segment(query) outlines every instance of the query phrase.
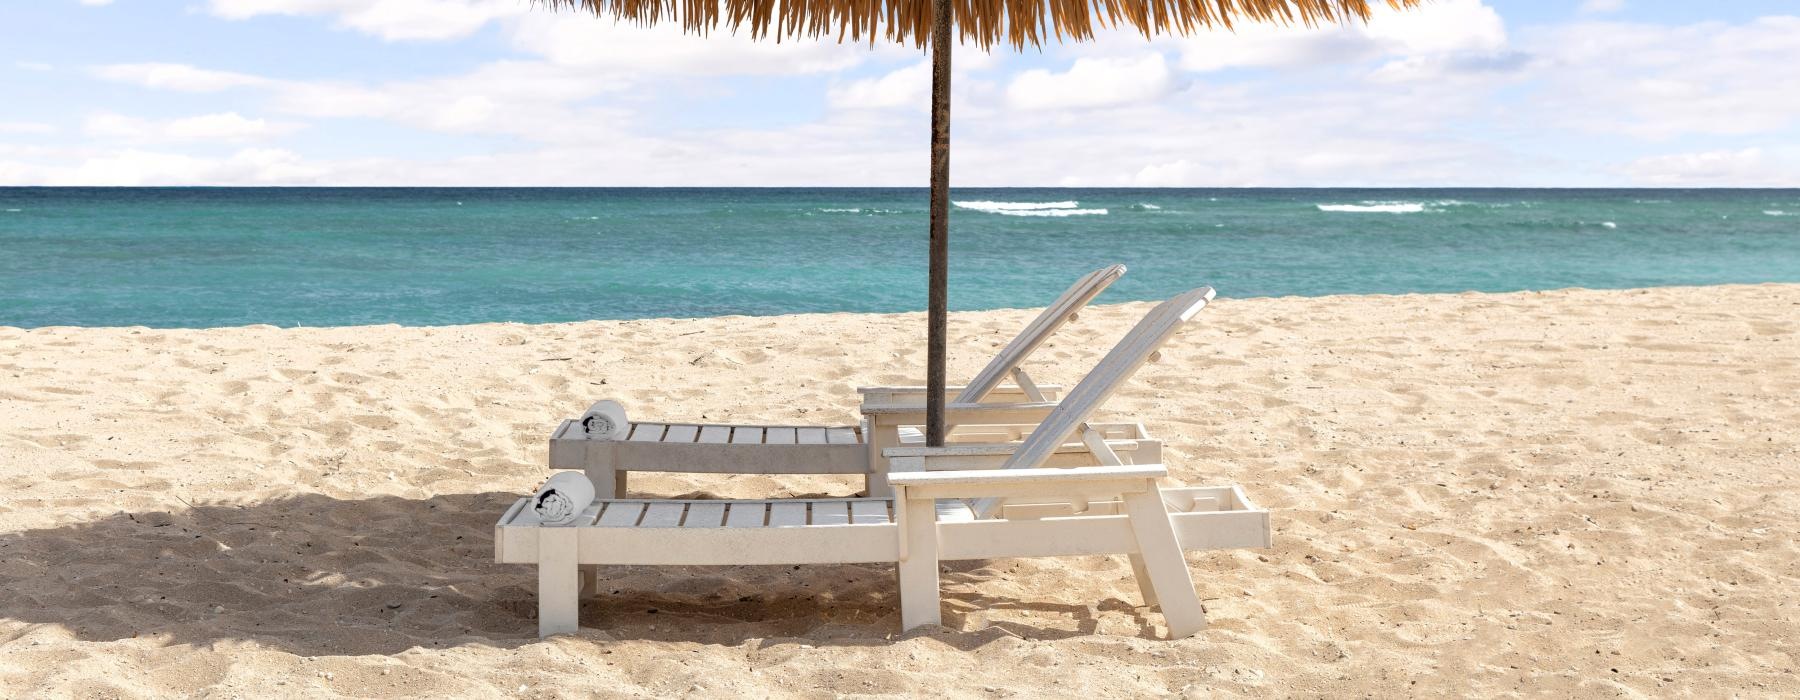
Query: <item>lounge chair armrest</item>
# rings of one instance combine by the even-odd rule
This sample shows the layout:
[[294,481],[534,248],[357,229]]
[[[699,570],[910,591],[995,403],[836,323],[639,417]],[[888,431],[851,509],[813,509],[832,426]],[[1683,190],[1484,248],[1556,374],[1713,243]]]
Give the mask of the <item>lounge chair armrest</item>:
[[1145,465],[1097,466],[1087,467],[1006,469],[939,472],[906,472],[890,474],[890,483],[896,486],[920,486],[966,484],[1058,483],[1128,479],[1152,479],[1165,477],[1169,474],[1163,464]]
[[[960,403],[948,404],[945,408],[945,422],[951,425],[1027,424],[1039,423],[1059,405],[1053,402],[1022,402],[1018,403]],[[861,409],[862,414],[891,424],[910,425],[922,424],[925,414],[924,405],[879,405],[865,403]]]
[[[891,471],[935,471],[1001,469],[1022,444],[1017,442],[981,442],[953,443],[940,448],[926,448],[918,445],[883,449],[883,454],[888,460]],[[1161,461],[1160,443],[1153,440],[1108,440],[1106,445],[1129,464],[1157,463]],[[1035,466],[1059,468],[1096,465],[1101,461],[1089,445],[1079,442],[1067,442],[1048,458],[1046,463]]]
[[[917,403],[922,407],[929,389],[924,386],[876,386],[856,388],[864,401],[883,404]],[[1004,385],[994,389],[983,403],[1008,402],[1027,401],[1025,390],[1020,386]],[[1037,387],[1048,400],[1055,400],[1061,396],[1064,386],[1055,384],[1042,384]],[[967,386],[946,386],[946,400],[953,400],[955,396],[964,390]]]
[[1017,451],[1018,443],[979,443],[963,445],[952,444],[939,447],[911,446],[887,448],[882,453],[889,458],[902,458],[917,457],[929,460],[933,458],[975,456],[1008,456]]
[[[928,391],[928,387],[921,385],[891,385],[883,386],[857,387],[858,394],[888,393],[923,395]],[[993,390],[994,395],[1012,395],[1023,396],[1024,392],[1022,388],[1014,385],[1001,385]],[[966,385],[949,385],[944,388],[950,393],[959,392],[966,389]],[[1061,389],[1062,385],[1052,384],[1043,384],[1038,387],[1044,389],[1056,388]]]
[[962,470],[1000,470],[1019,446],[1015,444],[988,444],[948,445],[941,447],[929,447],[917,446],[890,448],[882,451],[889,461],[889,473],[921,473],[935,471]]
[[1162,465],[1137,465],[1055,468],[999,469],[931,472],[927,471],[891,472],[888,481],[909,499],[976,498],[1058,494],[1103,496],[1145,490],[1156,479],[1167,476],[1167,469]]

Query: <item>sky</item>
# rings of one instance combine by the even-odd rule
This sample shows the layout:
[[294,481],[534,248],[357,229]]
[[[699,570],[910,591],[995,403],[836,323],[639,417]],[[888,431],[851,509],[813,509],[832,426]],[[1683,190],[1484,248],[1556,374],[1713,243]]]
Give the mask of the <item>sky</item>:
[[[924,186],[928,183],[929,65],[919,49],[884,44],[753,40],[723,30],[703,39],[667,26],[646,28],[518,0],[9,0],[0,7],[0,185],[741,186]],[[1407,13],[1381,8],[1370,22],[1316,27],[1240,25],[1234,30],[1149,40],[1129,30],[1022,51],[957,46],[954,61],[952,182],[958,186],[1203,187],[1462,186],[1800,186],[1800,4],[1789,0],[1436,0]]]

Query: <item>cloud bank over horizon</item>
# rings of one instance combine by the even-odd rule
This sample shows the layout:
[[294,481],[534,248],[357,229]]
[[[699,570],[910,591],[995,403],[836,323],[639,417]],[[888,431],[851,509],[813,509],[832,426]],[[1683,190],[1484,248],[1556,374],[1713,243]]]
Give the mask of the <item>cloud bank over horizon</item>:
[[[16,98],[0,115],[0,185],[797,185],[924,186],[930,69],[920,52],[899,46],[809,41],[756,42],[722,31],[705,38],[549,10],[524,0],[207,0],[184,10],[159,4],[47,0],[1,31],[0,88]],[[1381,9],[1370,23],[1309,28],[1253,25],[1191,37],[1144,38],[1126,31],[1027,52],[959,46],[955,53],[953,182],[964,186],[1800,186],[1800,71],[1800,18],[1753,0],[1698,16],[1686,3],[1592,1],[1555,8],[1496,0],[1438,0],[1410,13]],[[179,35],[181,46],[143,38]]]

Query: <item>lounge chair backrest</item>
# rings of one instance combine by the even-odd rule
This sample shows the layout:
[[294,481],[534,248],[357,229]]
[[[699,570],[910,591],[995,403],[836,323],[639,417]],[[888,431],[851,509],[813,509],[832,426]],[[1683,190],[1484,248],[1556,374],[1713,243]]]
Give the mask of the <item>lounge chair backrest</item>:
[[988,363],[952,401],[956,403],[979,403],[985,399],[1058,329],[1094,298],[1127,271],[1124,265],[1116,264],[1089,273],[1081,278],[1041,313]]
[[[1211,287],[1202,287],[1182,294],[1156,306],[1068,393],[1004,464],[1002,468],[1026,468],[1040,466],[1071,436],[1084,426],[1093,412],[1101,406],[1189,320],[1214,298],[1215,292]],[[1000,499],[988,498],[971,503],[977,517],[986,518],[1000,504]]]

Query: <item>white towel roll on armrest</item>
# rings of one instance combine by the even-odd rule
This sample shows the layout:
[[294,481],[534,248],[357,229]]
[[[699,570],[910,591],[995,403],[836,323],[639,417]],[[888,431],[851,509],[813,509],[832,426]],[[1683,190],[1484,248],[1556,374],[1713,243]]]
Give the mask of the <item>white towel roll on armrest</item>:
[[580,513],[594,502],[595,488],[591,482],[583,473],[576,471],[564,471],[550,478],[537,492],[532,501],[533,509],[542,524],[554,526],[573,525]]
[[613,400],[602,400],[594,404],[580,418],[588,438],[602,440],[624,440],[631,429],[622,405]]

